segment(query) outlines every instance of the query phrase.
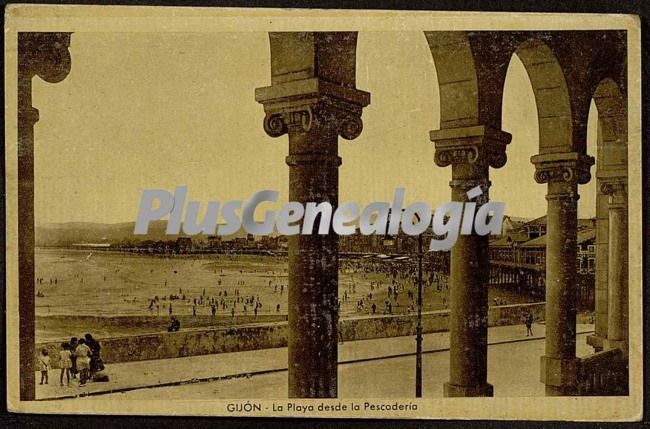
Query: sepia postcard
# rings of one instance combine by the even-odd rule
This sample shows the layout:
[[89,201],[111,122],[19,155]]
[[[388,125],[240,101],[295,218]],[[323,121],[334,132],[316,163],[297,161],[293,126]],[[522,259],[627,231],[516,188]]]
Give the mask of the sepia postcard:
[[5,11],[6,312],[7,408],[19,413],[407,419],[485,419],[633,421],[642,419],[642,408],[641,55],[639,18],[629,15],[161,7],[11,5]]

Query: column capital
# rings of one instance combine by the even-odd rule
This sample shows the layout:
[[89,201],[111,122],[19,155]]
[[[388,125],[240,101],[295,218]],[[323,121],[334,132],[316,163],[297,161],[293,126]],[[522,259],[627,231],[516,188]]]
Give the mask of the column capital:
[[603,193],[612,197],[623,195],[627,195],[627,177],[613,177],[601,178],[599,179],[600,189]]
[[256,89],[255,97],[258,102],[263,104],[265,112],[264,129],[269,136],[278,137],[290,131],[301,132],[309,132],[315,123],[324,123],[326,127],[336,123],[336,133],[347,140],[351,140],[359,136],[363,127],[361,117],[363,108],[370,103],[370,94],[366,92],[345,85],[332,83],[318,78],[309,78],[281,83],[266,87]]
[[594,163],[594,158],[587,155],[575,152],[564,152],[560,153],[539,154],[531,157],[531,161],[535,166],[536,169],[534,178],[537,183],[570,183],[585,184],[589,182],[591,178],[590,168]]
[[434,162],[441,167],[459,164],[481,164],[497,168],[503,167],[507,162],[506,145],[510,143],[512,137],[509,133],[486,126],[480,125],[476,126],[443,129],[430,131],[430,139],[435,145],[435,153]]
[[18,63],[19,73],[26,78],[30,78],[37,75],[49,83],[57,83],[63,80],[69,73],[71,69],[71,57],[68,49],[70,44],[71,33],[53,32],[20,32],[18,35]]
[[599,181],[600,191],[609,196],[609,209],[616,209],[625,208],[627,201],[628,186],[627,185],[627,177],[623,176],[614,177],[600,178]]

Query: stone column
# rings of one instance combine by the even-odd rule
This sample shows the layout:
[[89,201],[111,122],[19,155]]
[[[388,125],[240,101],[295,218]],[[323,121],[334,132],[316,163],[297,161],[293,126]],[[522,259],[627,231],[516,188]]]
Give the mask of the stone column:
[[[349,140],[356,138],[362,131],[361,113],[363,107],[369,104],[369,94],[354,88],[354,80],[356,33],[271,33],[272,86],[256,90],[256,100],[265,106],[264,130],[273,137],[289,134],[289,156],[285,159],[289,167],[289,199],[304,204],[308,202],[329,202],[335,210],[338,204],[338,168],[342,161],[338,154],[338,135]],[[328,235],[319,235],[314,234],[289,236],[288,347],[288,395],[292,398],[337,397],[338,292],[338,236],[332,232]]]
[[596,196],[596,250],[595,283],[595,333],[587,337],[587,343],[593,347],[595,351],[601,351],[603,348],[603,341],[607,338],[608,298],[608,244],[609,236],[608,227],[609,219],[607,195],[602,192],[602,179],[598,177],[598,190]]
[[[450,381],[444,385],[444,393],[445,397],[493,396],[493,386],[487,383],[487,331],[488,293],[487,274],[489,270],[489,237],[473,234],[460,236],[451,250],[450,285]],[[489,179],[489,167],[501,168],[506,162],[505,148],[511,138],[510,134],[483,126],[475,126],[432,131],[430,137],[435,144],[435,163],[442,167],[452,165],[452,179],[450,183],[453,201],[468,201],[467,191],[479,185],[482,189],[484,194],[473,200],[477,202],[477,209],[488,201]]]
[[607,179],[601,187],[602,191],[609,196],[609,244],[608,287],[608,310],[607,337],[605,344],[606,349],[619,348],[627,352],[628,324],[627,318],[628,310],[628,240],[627,183],[625,177]]
[[49,83],[57,83],[64,79],[70,71],[71,61],[68,49],[70,38],[70,33],[34,33],[20,32],[18,36],[18,166],[18,217],[19,309],[19,338],[20,382],[20,400],[35,400],[35,273],[34,250],[35,241],[34,230],[34,125],[39,119],[39,111],[32,107],[32,78],[37,75]]
[[548,183],[548,192],[546,198],[548,202],[547,217],[546,252],[546,331],[545,354],[541,359],[541,381],[546,384],[546,394],[550,396],[575,395],[576,369],[576,298],[577,218],[578,184],[587,183],[590,179],[589,167],[595,162],[592,157],[573,152],[535,155],[530,159],[536,166],[535,180],[539,183]]

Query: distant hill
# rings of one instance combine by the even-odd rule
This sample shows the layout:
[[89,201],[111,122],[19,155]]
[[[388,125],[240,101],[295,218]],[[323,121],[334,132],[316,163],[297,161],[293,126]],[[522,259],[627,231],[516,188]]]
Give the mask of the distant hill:
[[[150,221],[147,235],[133,235],[135,222],[109,224],[86,222],[72,222],[44,224],[36,227],[36,246],[67,246],[80,243],[101,243],[118,244],[128,242],[138,242],[150,240],[157,241],[175,240],[179,237],[186,237],[186,234],[166,235],[167,220]],[[532,219],[504,216],[504,232],[516,229]],[[247,233],[241,228],[237,233],[224,237],[223,240],[231,240],[235,238],[245,238]],[[205,235],[199,234],[191,237],[196,240],[201,241],[208,239]],[[531,221],[545,222],[546,218],[543,216]],[[276,231],[271,235],[277,235]]]
[[[87,222],[72,222],[44,224],[36,227],[36,246],[67,246],[78,243],[105,243],[116,244],[124,242],[136,242],[150,240],[174,240],[179,237],[186,237],[186,234],[166,235],[167,220],[151,221],[146,235],[134,235],[135,222],[131,222],[112,224],[107,224]],[[246,232],[241,229],[236,233],[223,238],[227,240],[239,237],[246,237]],[[197,240],[206,239],[205,235],[199,234],[192,237]]]

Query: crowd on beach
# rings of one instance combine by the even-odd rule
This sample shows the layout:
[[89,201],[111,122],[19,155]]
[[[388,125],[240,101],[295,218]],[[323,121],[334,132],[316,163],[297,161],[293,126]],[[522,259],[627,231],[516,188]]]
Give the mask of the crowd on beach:
[[[234,280],[224,276],[224,270],[215,268],[214,273],[219,275],[214,284],[199,291],[194,288],[179,287],[177,291],[170,293],[167,279],[161,286],[164,293],[157,294],[149,298],[146,302],[148,313],[156,316],[185,314],[200,315],[224,315],[233,317],[250,315],[256,318],[261,313],[271,314],[286,311],[283,307],[284,295],[287,291],[286,268],[282,272],[255,269],[251,270],[239,269],[239,277]],[[349,313],[382,314],[409,313],[417,310],[417,301],[418,267],[410,261],[381,261],[366,259],[340,259],[340,271],[349,275],[350,281],[341,282],[342,288],[339,298],[339,307],[342,312]],[[429,266],[423,272],[423,286],[425,292],[433,290],[435,303],[433,308],[444,309],[448,308],[448,279],[442,270]],[[271,278],[262,286],[266,289],[261,295],[259,290],[253,293],[246,277],[251,275],[256,276],[262,274]],[[270,302],[262,303],[263,296]]]
[[[198,296],[188,296],[189,292],[184,291],[182,287],[178,288],[178,293],[172,293],[168,295],[156,295],[149,299],[148,309],[151,314],[161,315],[161,311],[166,312],[171,316],[175,314],[178,307],[191,308],[192,315],[205,314],[209,311],[210,316],[215,316],[219,313],[233,317],[237,314],[242,315],[252,315],[256,318],[264,306],[259,293],[253,294],[244,294],[239,287],[229,291],[227,287],[222,287],[222,281],[218,280],[216,289],[208,290],[204,288]],[[270,279],[266,287],[279,297],[285,293],[286,283],[275,283]],[[266,311],[280,313],[282,304],[278,303],[274,306],[268,304]],[[246,279],[237,280],[237,286],[246,287]]]
[[[218,278],[212,287],[202,288],[202,291],[180,287],[172,293],[156,294],[147,300],[147,308],[150,314],[160,316],[166,313],[170,316],[181,314],[204,315],[225,315],[233,317],[237,315],[250,315],[256,318],[262,312],[269,314],[280,313],[283,309],[284,296],[288,289],[286,273],[280,273],[271,271],[264,273],[271,278],[266,281],[261,295],[272,302],[263,303],[259,290],[254,293],[249,293],[251,288],[246,278],[249,274],[257,275],[259,270],[249,271],[239,270],[239,276],[234,283],[226,284],[226,279]],[[341,260],[340,267],[342,273],[349,274],[350,282],[342,283],[342,292],[339,297],[339,308],[345,307],[346,313],[386,314],[401,313],[409,313],[416,310],[417,298],[418,271],[416,265],[403,263],[388,263],[384,261],[354,260]],[[436,308],[448,308],[448,278],[437,271],[424,272],[423,285],[425,291],[431,290],[440,295],[436,304]],[[163,285],[163,290],[170,290],[166,279]],[[219,274],[223,275],[223,268]]]
[[[65,385],[70,386],[71,379],[78,379],[79,383],[79,387],[84,387],[88,381],[105,381],[106,376],[101,374],[105,367],[101,355],[101,344],[88,333],[82,338],[72,337],[70,341],[62,343],[58,358],[60,370],[59,382],[61,387]],[[48,384],[49,380],[49,373],[52,366],[52,360],[47,349],[42,348],[39,358],[39,363],[41,375],[40,384]],[[64,376],[66,383],[64,385]]]
[[[351,296],[355,298],[355,309],[356,313],[377,314],[411,313],[417,310],[417,291],[419,279],[418,265],[402,262],[370,261],[362,259],[342,260],[341,271],[351,276],[351,283],[345,287],[343,294],[340,298],[340,304],[343,305],[351,300]],[[448,308],[448,277],[437,270],[423,270],[422,284],[424,293],[434,293],[435,307],[444,309]],[[356,295],[358,283],[369,283],[370,292]]]

